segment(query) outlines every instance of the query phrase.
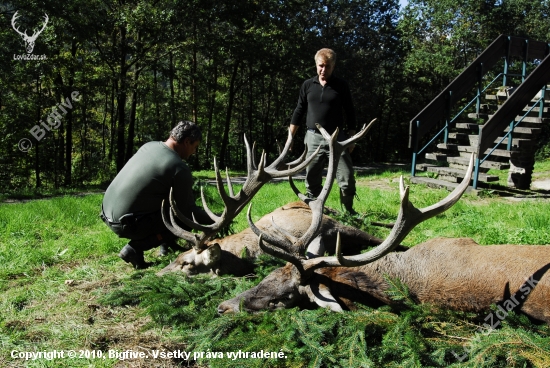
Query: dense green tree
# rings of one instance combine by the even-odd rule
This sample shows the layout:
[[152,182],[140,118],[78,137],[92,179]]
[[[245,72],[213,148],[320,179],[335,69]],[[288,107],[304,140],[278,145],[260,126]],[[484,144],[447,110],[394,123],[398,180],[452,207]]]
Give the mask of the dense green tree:
[[[360,125],[378,117],[379,123],[354,153],[355,162],[408,159],[408,121],[486,47],[498,35],[503,33],[545,40],[548,36],[549,1],[511,0],[414,0],[400,13],[398,0],[325,0],[315,3],[304,1],[253,1],[173,0],[75,1],[65,2],[16,0],[0,3],[0,135],[0,181],[7,190],[25,187],[76,185],[109,181],[139,147],[147,141],[165,139],[170,128],[180,119],[194,120],[205,129],[204,142],[190,163],[197,168],[211,168],[214,156],[223,167],[242,168],[245,162],[244,135],[270,156],[277,154],[277,141],[284,141],[301,82],[315,74],[313,55],[321,47],[332,47],[339,55],[336,73],[350,82]],[[37,39],[32,55],[46,55],[43,60],[17,60],[14,56],[27,54],[22,39],[10,25],[17,10],[19,27],[33,33],[48,15],[47,26]],[[67,99],[72,103],[56,127],[46,131],[48,118],[54,108]],[[21,151],[17,145],[23,138],[33,145],[28,152]],[[36,125],[45,134],[38,140],[30,132]],[[302,143],[300,134],[295,147],[299,153]],[[79,92],[79,101],[72,101],[71,93]]]

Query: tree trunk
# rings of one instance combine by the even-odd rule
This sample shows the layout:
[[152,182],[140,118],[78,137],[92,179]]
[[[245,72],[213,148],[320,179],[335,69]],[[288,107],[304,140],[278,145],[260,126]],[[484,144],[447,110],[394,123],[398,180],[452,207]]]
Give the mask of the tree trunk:
[[212,140],[211,136],[213,120],[214,111],[216,102],[216,95],[218,83],[217,78],[217,74],[218,70],[215,58],[213,63],[214,69],[213,82],[209,94],[209,100],[208,123],[206,133],[206,161],[208,162],[212,161],[212,151],[211,153],[212,144],[211,140]]
[[139,69],[135,71],[134,76],[132,96],[131,105],[130,117],[129,121],[127,141],[125,163],[133,156],[133,147],[134,143],[136,118],[137,100],[138,98],[137,87],[140,71]]
[[123,167],[125,163],[125,107],[127,95],[126,92],[127,85],[126,78],[127,69],[126,62],[126,28],[123,26],[120,27],[121,37],[121,46],[122,48],[120,60],[120,72],[119,76],[120,82],[120,87],[117,101],[118,115],[117,144],[117,155],[116,162],[117,172],[119,172]]
[[226,157],[227,149],[229,138],[229,132],[232,113],[235,95],[235,83],[237,75],[239,65],[239,61],[235,61],[231,78],[229,90],[229,96],[227,109],[226,114],[225,124],[220,153],[220,167],[226,167]]
[[174,127],[176,124],[176,115],[175,100],[174,79],[174,74],[173,55],[171,51],[169,54],[169,68],[170,68],[169,72],[170,94],[170,105],[171,123],[172,123],[170,128]]
[[[64,185],[71,185],[72,181],[72,158],[73,142],[72,138],[73,120],[73,109],[68,109],[66,120],[66,125],[65,166],[65,180]],[[75,72],[74,67],[71,66],[69,69],[70,72],[69,77],[69,84],[68,88],[67,93],[64,94],[64,98],[69,98],[70,100],[72,91],[73,93]],[[77,42],[73,39],[71,47],[71,54],[74,60],[77,52]],[[74,107],[75,101],[71,101]]]

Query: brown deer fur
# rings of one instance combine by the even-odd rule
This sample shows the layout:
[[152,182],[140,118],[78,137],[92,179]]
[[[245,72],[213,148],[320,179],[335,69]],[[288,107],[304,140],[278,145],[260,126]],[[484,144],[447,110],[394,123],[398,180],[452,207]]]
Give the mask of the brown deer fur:
[[436,238],[415,246],[405,252],[391,253],[371,263],[357,267],[328,267],[317,269],[309,280],[302,280],[294,265],[288,263],[285,267],[276,270],[255,287],[218,306],[218,313],[238,311],[240,302],[247,311],[286,308],[314,303],[319,304],[319,294],[315,290],[328,290],[342,309],[353,309],[356,302],[372,306],[394,303],[384,292],[389,288],[383,275],[399,279],[408,286],[412,298],[420,303],[428,303],[456,310],[477,312],[488,311],[491,304],[500,304],[504,310],[520,311],[535,319],[550,323],[550,277],[547,271],[550,267],[550,246],[536,245],[494,245],[482,246],[468,238]]
[[[241,276],[251,273],[253,269],[250,260],[256,259],[262,252],[258,245],[258,237],[248,228],[238,233],[221,239],[215,239],[208,242],[209,248],[198,254],[192,249],[179,255],[172,263],[159,272],[159,276],[170,271],[180,271],[192,275],[200,273],[232,274],[237,276]],[[354,254],[367,247],[378,245],[383,241],[352,227],[346,226],[327,216],[323,216],[322,229],[322,235],[326,250],[330,253],[334,253],[337,234],[339,231],[345,245],[344,254]],[[293,235],[299,237],[308,229],[311,221],[311,210],[304,202],[299,201],[287,204],[264,216],[256,224],[267,232],[272,229],[272,218],[276,225],[284,229]]]

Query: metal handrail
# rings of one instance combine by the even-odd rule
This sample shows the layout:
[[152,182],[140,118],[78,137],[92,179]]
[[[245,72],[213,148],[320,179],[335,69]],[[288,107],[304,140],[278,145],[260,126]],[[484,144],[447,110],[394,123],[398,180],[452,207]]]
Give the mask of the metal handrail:
[[480,99],[482,94],[498,79],[503,76],[512,77],[517,76],[521,76],[521,74],[503,73],[501,72],[481,91],[461,110],[436,134],[434,136],[426,145],[417,151],[417,154],[420,154],[427,148],[444,132],[449,129],[450,125],[469,107],[476,101]]
[[[520,90],[526,75],[526,59],[546,59],[550,49],[550,44],[518,37],[500,35],[459,75],[416,116],[410,121],[409,138],[409,146],[413,151],[411,170],[411,175],[415,176],[417,156],[445,133],[444,140],[446,144],[450,126],[477,99],[476,114],[479,114],[479,108],[482,94],[499,78],[503,75],[503,85],[506,85],[506,77],[521,77]],[[474,86],[476,75],[478,83],[476,96],[459,112],[452,119],[448,116],[451,108],[465,96],[468,90]],[[481,85],[484,75],[504,56],[505,69],[481,91]],[[417,149],[422,139],[430,129],[436,126],[441,120],[445,120],[445,125],[421,150]],[[508,74],[508,62],[511,57],[520,57],[523,61],[522,74]],[[490,135],[495,133],[491,130],[494,124],[487,129],[487,123],[480,127],[480,145],[482,130]],[[476,173],[474,181],[474,189],[476,184],[479,167],[479,159],[476,159]],[[510,124],[510,131],[506,136],[511,136],[516,125]],[[544,78],[550,80],[547,75],[545,73]]]
[[513,133],[513,129],[517,127],[527,116],[536,106],[538,104],[544,99],[543,95],[541,98],[537,100],[534,104],[515,124],[511,124],[511,128],[502,138],[489,152],[483,159],[479,159],[479,164],[482,164],[497,148],[505,139]]

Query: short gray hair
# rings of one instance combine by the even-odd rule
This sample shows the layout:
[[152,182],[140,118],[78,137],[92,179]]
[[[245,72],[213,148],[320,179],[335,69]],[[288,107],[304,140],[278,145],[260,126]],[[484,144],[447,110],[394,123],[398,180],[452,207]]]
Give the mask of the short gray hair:
[[194,123],[190,121],[180,121],[177,126],[173,128],[170,134],[170,137],[179,143],[183,142],[185,138],[190,138],[192,143],[198,140],[202,140],[202,131],[200,127]]
[[319,61],[324,61],[329,63],[333,66],[335,66],[336,62],[336,58],[337,56],[335,52],[331,49],[327,48],[325,48],[318,50],[317,53],[316,52],[314,59],[316,63]]

